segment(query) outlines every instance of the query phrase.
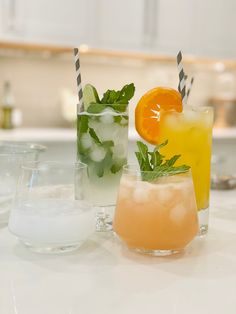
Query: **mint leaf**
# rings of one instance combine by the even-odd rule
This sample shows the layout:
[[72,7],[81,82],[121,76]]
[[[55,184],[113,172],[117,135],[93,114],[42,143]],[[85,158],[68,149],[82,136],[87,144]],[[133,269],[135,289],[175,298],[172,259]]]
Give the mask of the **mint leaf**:
[[101,142],[98,137],[96,133],[93,128],[89,128],[89,132],[90,136],[94,139],[95,143],[100,144],[101,144]]
[[180,157],[182,155],[174,155],[171,159],[167,160],[166,161],[164,165],[166,165],[170,167],[171,166],[173,166]]
[[160,154],[159,149],[167,145],[168,141],[162,143],[154,148],[153,152],[148,152],[148,146],[138,140],[137,144],[139,152],[135,152],[139,165],[140,169],[142,172],[142,181],[153,181],[159,177],[178,174],[186,172],[191,168],[187,165],[183,165],[175,167],[174,165],[181,155],[175,155],[169,159],[165,159],[165,156]]
[[100,166],[100,163],[96,163],[95,166],[95,172],[97,176],[101,178],[102,176],[103,178],[104,172],[104,168],[101,164]]
[[130,99],[134,96],[135,88],[134,84],[132,83],[130,84],[128,84],[124,86],[120,92],[120,95],[118,99],[117,98],[117,103],[128,103]]
[[127,84],[119,91],[112,90],[108,90],[104,93],[102,98],[101,101],[102,104],[106,104],[110,105],[115,104],[125,104],[125,110],[123,105],[123,107],[121,107],[117,106],[117,109],[121,109],[118,111],[125,111],[130,99],[133,97],[135,91],[135,87],[133,83],[129,84]]
[[150,162],[153,167],[155,167],[161,165],[163,160],[164,156],[159,153],[159,151],[155,151],[154,149],[154,152],[149,152],[149,154],[151,157]]
[[164,142],[160,144],[155,147],[154,151],[158,151],[162,148],[168,144],[168,140],[164,141]]
[[127,108],[128,103],[121,104],[117,103],[115,103],[111,105],[108,105],[116,111],[119,112],[124,112],[128,109]]
[[97,103],[91,103],[88,108],[87,111],[89,113],[95,114],[100,113],[107,107],[103,104]]
[[121,116],[114,116],[114,122],[119,124],[121,122],[122,118]]
[[143,171],[148,171],[152,170],[149,160],[148,148],[147,145],[146,145],[140,141],[138,141],[137,144],[139,151],[140,152],[136,152],[136,155],[140,166]]
[[107,141],[102,142],[102,146],[105,148],[109,148],[114,146],[114,142],[111,140]]
[[137,145],[142,158],[143,160],[144,158],[144,160],[148,158],[148,149],[147,145],[141,142],[142,141],[137,141]]
[[88,129],[88,116],[84,115],[78,115],[77,122],[77,133],[79,134],[86,133]]

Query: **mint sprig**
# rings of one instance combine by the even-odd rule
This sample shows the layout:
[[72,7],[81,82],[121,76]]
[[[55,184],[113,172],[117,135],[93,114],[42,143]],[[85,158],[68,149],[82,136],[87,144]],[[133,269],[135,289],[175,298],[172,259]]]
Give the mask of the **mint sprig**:
[[[97,114],[102,112],[106,107],[110,107],[116,111],[119,112],[125,112],[129,103],[130,99],[134,96],[135,88],[134,83],[129,83],[131,84],[127,84],[120,90],[112,90],[108,89],[103,95],[102,99],[100,100],[96,89],[93,85],[87,84],[84,89],[84,99],[87,100],[86,105],[88,114],[89,113]],[[88,95],[85,93],[89,93]],[[91,93],[93,93],[92,97]]]
[[174,175],[183,173],[187,172],[190,168],[188,165],[174,166],[176,162],[180,157],[182,155],[175,155],[169,159],[165,159],[165,157],[158,151],[169,143],[167,139],[166,141],[155,147],[152,152],[148,151],[147,145],[140,141],[137,141],[138,151],[139,152],[135,152],[139,165],[140,169],[142,172],[142,180],[150,182],[160,177],[168,175]]

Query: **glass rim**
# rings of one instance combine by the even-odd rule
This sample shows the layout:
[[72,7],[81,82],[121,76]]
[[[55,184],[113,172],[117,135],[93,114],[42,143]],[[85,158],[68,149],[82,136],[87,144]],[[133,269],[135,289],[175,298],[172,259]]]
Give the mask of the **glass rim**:
[[79,161],[73,162],[66,162],[55,160],[44,160],[46,161],[36,160],[38,161],[34,161],[24,162],[21,167],[24,170],[39,171],[44,170],[43,166],[49,166],[50,169],[55,168],[74,168],[75,170],[82,169],[87,169],[87,165],[86,164]]
[[[2,146],[4,148],[15,149],[15,151],[3,152],[0,151],[0,157],[7,157],[17,155],[21,155],[32,154],[36,152],[43,152],[47,150],[46,146],[39,144],[24,142],[16,142],[0,141],[0,150]],[[16,150],[19,149],[19,151]]]
[[[156,173],[153,171],[144,171],[140,170],[138,165],[133,163],[129,164],[127,164],[123,166],[123,174],[125,174],[124,170],[125,171],[130,172],[132,174],[138,174],[147,173],[145,174],[152,173]],[[164,175],[158,177],[157,179],[164,177],[171,177],[183,175],[192,175],[191,167],[186,171],[181,173],[173,174],[168,174],[168,173]]]
[[99,117],[108,115],[113,116],[129,116],[128,110],[127,110],[123,112],[118,111],[114,110],[110,112],[109,111],[105,112],[95,113],[90,113],[86,111],[79,112],[78,115],[79,116],[92,116],[97,117],[95,116]]

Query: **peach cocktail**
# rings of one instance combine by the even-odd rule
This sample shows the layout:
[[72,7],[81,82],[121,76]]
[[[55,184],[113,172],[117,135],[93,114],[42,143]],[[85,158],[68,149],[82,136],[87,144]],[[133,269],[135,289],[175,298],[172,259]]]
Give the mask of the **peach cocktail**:
[[[139,170],[137,166],[125,166],[123,172],[120,184],[113,226],[114,230],[118,235],[127,245],[130,248],[140,252],[156,255],[167,255],[181,251],[196,235],[198,231],[198,224],[197,209],[193,184],[191,175],[191,171],[186,165],[175,167],[173,165],[180,156],[175,155],[171,160],[164,160],[157,150],[152,153],[146,151],[147,155],[151,156],[149,160],[151,169],[148,171]],[[160,164],[154,167],[153,154],[155,153],[156,157],[156,162]],[[141,157],[139,162],[142,162]]]

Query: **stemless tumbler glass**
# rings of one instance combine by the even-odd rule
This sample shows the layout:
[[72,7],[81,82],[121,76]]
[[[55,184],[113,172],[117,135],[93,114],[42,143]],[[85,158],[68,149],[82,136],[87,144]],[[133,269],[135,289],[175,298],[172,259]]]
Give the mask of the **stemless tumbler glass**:
[[87,173],[87,166],[81,163],[69,164],[58,162],[50,161],[48,162],[38,162],[23,164],[21,173],[18,184],[16,196],[14,201],[9,220],[9,230],[14,234],[28,247],[36,252],[57,253],[70,251],[78,248],[95,229],[95,221],[94,212],[91,206],[83,201],[80,188],[86,179]]
[[98,114],[93,114],[86,112],[82,112],[78,114],[77,148],[78,154],[78,159],[88,165],[88,179],[87,184],[83,186],[85,199],[90,200],[97,209],[96,231],[105,231],[112,230],[112,223],[118,188],[123,166],[127,163],[128,128],[128,112],[118,112],[108,107]]
[[1,222],[6,222],[8,218],[9,212],[14,195],[16,187],[16,183],[20,172],[20,167],[24,162],[38,160],[40,153],[44,152],[46,149],[43,145],[25,143],[7,142],[0,142],[0,197],[0,218]]
[[125,166],[121,180],[114,220],[113,225],[115,231],[122,240],[126,243],[129,248],[139,252],[155,255],[169,255],[183,250],[186,246],[196,235],[198,231],[198,220],[195,196],[191,172],[175,175],[167,175],[150,182],[144,180],[149,176],[150,172],[139,171],[135,166]]

